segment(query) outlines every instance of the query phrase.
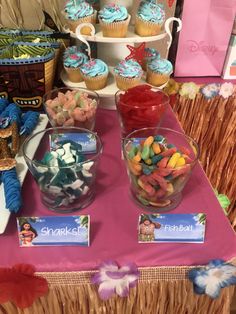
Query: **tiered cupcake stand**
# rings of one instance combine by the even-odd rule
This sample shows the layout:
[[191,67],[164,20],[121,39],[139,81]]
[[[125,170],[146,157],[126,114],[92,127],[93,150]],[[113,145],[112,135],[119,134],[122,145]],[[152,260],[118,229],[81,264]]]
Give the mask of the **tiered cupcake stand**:
[[[76,34],[67,29],[64,30],[70,33],[71,37],[75,38],[80,41],[86,44],[88,48],[87,49],[89,56],[91,52],[89,42],[93,42],[101,44],[105,43],[106,44],[115,45],[115,49],[112,50],[112,60],[117,60],[117,63],[123,58],[120,56],[125,50],[126,56],[130,53],[125,45],[127,44],[132,45],[145,42],[152,42],[164,39],[164,38],[168,37],[167,47],[169,51],[172,42],[171,25],[175,20],[178,23],[177,32],[181,31],[182,26],[182,22],[180,19],[173,17],[167,19],[164,25],[164,32],[158,35],[146,37],[142,37],[135,34],[133,26],[130,26],[128,30],[127,36],[123,38],[111,38],[103,36],[99,25],[93,26],[92,24],[86,23],[81,24],[76,28]],[[110,71],[107,85],[105,88],[95,91],[100,95],[98,96],[105,98],[102,102],[106,104],[103,106],[109,109],[115,109],[114,103],[112,103],[110,99],[107,105],[106,102],[106,98],[111,99],[118,90],[113,74],[113,70],[114,62],[108,62]],[[68,80],[66,72],[63,70],[61,73],[61,78],[63,82],[67,87],[80,88],[86,88],[85,82],[78,83],[74,83]],[[91,35],[82,35],[80,32],[81,28],[88,25],[91,29]],[[141,83],[145,83],[145,73],[141,82]],[[166,85],[164,85],[159,88],[162,88]],[[103,48],[105,54],[107,53]],[[102,57],[98,56],[102,59]],[[108,60],[104,60],[105,62]]]

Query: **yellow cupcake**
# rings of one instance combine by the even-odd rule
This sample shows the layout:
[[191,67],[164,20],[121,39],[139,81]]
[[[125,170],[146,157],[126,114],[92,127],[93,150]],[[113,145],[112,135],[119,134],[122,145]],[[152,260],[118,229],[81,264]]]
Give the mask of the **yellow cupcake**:
[[112,3],[105,5],[103,9],[99,11],[98,17],[102,32],[104,37],[108,37],[119,38],[126,37],[127,32],[129,23],[131,17],[128,13],[126,8],[124,6],[113,3]]
[[93,90],[97,90],[102,89],[106,86],[109,72],[108,67],[102,60],[98,59],[92,59],[83,65],[80,69],[81,74],[85,82],[87,88]]
[[154,2],[146,1],[141,1],[141,2],[138,9],[135,21],[135,31],[138,35],[143,37],[148,36],[152,36],[157,35],[161,32],[162,26],[165,20],[165,13],[161,5]]
[[157,58],[148,63],[147,68],[147,76],[146,81],[150,84],[154,86],[160,87],[161,86],[167,82],[168,82],[170,76],[173,70],[173,66],[172,66],[171,62],[166,59],[159,59]]

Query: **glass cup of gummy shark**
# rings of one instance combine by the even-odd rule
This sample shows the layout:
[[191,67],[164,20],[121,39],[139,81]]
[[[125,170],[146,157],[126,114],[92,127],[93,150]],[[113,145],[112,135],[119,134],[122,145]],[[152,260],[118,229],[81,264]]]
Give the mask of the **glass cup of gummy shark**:
[[[42,203],[50,210],[62,213],[66,213],[76,211],[87,206],[93,201],[95,194],[95,183],[97,168],[100,156],[102,152],[102,144],[100,139],[97,134],[86,129],[75,127],[58,127],[54,128],[49,128],[29,136],[24,142],[22,147],[23,155],[30,171],[36,182],[40,190]],[[29,158],[29,153],[37,144],[36,152],[33,158]]]
[[127,168],[128,175],[130,180],[130,189],[132,197],[139,206],[153,212],[161,212],[170,210],[176,208],[182,200],[182,191],[185,187],[191,175],[193,168],[197,162],[199,155],[199,149],[197,143],[191,138],[182,133],[166,128],[156,127],[158,128],[144,128],[131,133],[123,140],[123,153]]

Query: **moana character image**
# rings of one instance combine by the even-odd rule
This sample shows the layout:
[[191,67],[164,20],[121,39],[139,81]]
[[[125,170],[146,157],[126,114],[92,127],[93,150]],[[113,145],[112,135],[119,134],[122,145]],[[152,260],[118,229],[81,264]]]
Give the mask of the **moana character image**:
[[37,237],[37,232],[31,225],[31,224],[26,221],[26,222],[23,223],[20,228],[19,237],[21,242],[21,246],[31,246],[32,244],[33,239]]
[[155,240],[155,235],[154,233],[155,229],[159,229],[161,228],[161,224],[156,222],[153,222],[150,218],[142,217],[139,226],[139,241],[146,242],[151,242]]

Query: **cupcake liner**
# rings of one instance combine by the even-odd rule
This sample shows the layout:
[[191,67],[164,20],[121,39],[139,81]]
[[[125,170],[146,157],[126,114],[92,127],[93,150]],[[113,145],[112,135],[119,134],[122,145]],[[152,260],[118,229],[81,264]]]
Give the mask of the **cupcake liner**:
[[123,77],[118,74],[114,74],[116,82],[117,87],[121,90],[126,90],[130,88],[134,87],[140,84],[141,76],[133,78],[127,78]]
[[156,23],[152,22],[146,21],[137,16],[136,15],[135,24],[135,33],[139,35],[140,36],[152,36],[160,34],[163,23],[161,24]]
[[104,37],[122,38],[127,36],[126,35],[128,30],[128,26],[130,21],[131,16],[129,14],[128,17],[126,20],[117,22],[109,23],[107,23],[103,21],[99,17],[99,23],[101,27],[102,32]]
[[95,76],[97,77],[91,77],[87,76],[82,73],[81,74],[81,75],[85,82],[87,88],[91,90],[96,90],[103,89],[106,85],[107,83],[108,73],[103,75]]
[[170,74],[163,74],[156,72],[154,72],[148,68],[147,69],[147,73],[146,82],[150,84],[158,87],[164,84],[169,80]]
[[83,77],[82,76],[79,68],[75,68],[65,67],[64,65],[64,68],[67,74],[69,81],[73,82],[78,83],[83,81]]
[[[93,11],[95,12],[91,15],[86,17],[80,18],[77,20],[73,20],[66,18],[67,23],[71,31],[75,33],[77,26],[83,23],[90,23],[94,25],[96,24],[97,11]],[[83,27],[80,32],[84,35],[90,35],[91,33],[91,28],[89,27]]]

